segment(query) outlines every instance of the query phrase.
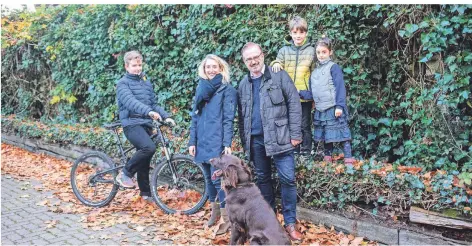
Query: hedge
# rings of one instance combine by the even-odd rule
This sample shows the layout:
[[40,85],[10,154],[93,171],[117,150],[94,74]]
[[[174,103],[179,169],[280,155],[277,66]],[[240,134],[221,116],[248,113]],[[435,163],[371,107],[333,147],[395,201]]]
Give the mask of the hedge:
[[[240,50],[247,40],[260,43],[265,53],[267,62],[274,59],[288,32],[287,21],[299,14],[309,22],[309,38],[313,43],[324,33],[335,41],[335,60],[343,68],[348,94],[354,157],[365,161],[372,159],[392,163],[396,166],[420,166],[423,172],[447,171],[447,175],[456,175],[462,183],[472,179],[472,64],[472,8],[468,5],[219,5],[73,5],[43,6],[33,13],[18,11],[2,17],[2,114],[19,116],[37,120],[44,124],[60,124],[95,127],[116,119],[115,83],[124,73],[122,57],[127,50],[137,49],[143,52],[146,63],[145,68],[154,85],[160,104],[170,111],[181,127],[177,133],[183,137],[188,135],[191,101],[197,82],[197,65],[206,54],[213,53],[222,57],[230,63],[233,85],[237,87],[238,82],[247,71],[241,59]],[[185,147],[182,140],[182,152]]]

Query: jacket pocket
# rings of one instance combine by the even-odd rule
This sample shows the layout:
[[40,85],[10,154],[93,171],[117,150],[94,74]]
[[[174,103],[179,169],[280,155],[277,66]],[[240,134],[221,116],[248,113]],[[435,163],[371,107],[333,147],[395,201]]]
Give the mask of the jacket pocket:
[[281,88],[277,87],[272,87],[268,89],[268,93],[271,100],[272,104],[275,104],[274,105],[282,103],[284,100],[283,94]]
[[288,123],[288,119],[281,119],[279,120],[275,120],[276,130],[277,143],[282,145],[285,144],[289,144],[290,142],[290,137]]

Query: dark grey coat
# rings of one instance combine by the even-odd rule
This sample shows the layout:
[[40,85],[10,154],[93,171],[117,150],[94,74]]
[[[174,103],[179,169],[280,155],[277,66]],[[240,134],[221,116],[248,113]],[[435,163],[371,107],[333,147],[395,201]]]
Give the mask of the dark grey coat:
[[145,125],[152,126],[152,120],[148,115],[150,111],[154,111],[160,114],[163,119],[169,118],[169,114],[161,107],[157,105],[157,101],[153,86],[150,81],[137,75],[126,73],[117,83],[117,88],[116,92],[117,96],[117,102],[119,110],[119,118],[123,127],[131,125]]
[[[291,139],[296,140],[302,140],[301,127],[301,106],[298,92],[292,80],[287,73],[283,70],[277,73],[273,73],[271,68],[266,65],[260,89],[260,109],[264,135],[264,142],[267,155],[270,156],[285,152],[294,149],[291,143]],[[238,89],[238,122],[241,141],[246,154],[250,159],[251,124],[252,104],[253,97],[252,88],[252,81],[248,73],[240,82]]]

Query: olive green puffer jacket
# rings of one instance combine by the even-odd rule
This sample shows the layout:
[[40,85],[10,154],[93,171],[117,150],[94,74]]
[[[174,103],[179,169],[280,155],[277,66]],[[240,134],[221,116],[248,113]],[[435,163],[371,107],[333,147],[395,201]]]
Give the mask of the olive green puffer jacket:
[[[306,41],[302,46],[295,46],[291,37],[288,35],[285,39],[286,45],[279,50],[277,57],[270,65],[272,66],[276,63],[279,63],[283,69],[287,72],[294,82],[296,87],[298,91],[303,90],[309,90],[309,80],[311,72],[314,68],[316,63],[315,56],[316,54],[315,49],[310,42]],[[305,102],[308,100],[301,100],[301,102]]]

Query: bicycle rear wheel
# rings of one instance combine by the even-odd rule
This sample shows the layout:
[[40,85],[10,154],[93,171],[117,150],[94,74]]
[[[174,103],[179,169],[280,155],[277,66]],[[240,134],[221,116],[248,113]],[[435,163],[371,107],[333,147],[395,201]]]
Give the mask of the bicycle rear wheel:
[[[104,153],[96,151],[88,152],[79,157],[74,163],[71,170],[71,185],[74,193],[79,200],[85,205],[95,207],[101,207],[109,204],[115,196],[119,187],[114,181],[118,171],[116,170],[105,172],[104,171],[115,167],[113,160]],[[105,173],[97,175],[100,171]]]
[[192,214],[198,211],[205,203],[208,198],[207,193],[203,169],[202,165],[194,162],[193,159],[187,156],[177,155],[172,157],[171,162],[175,169],[175,176],[174,176],[170,166],[166,160],[157,165],[153,172],[151,182],[151,191],[153,198],[157,205],[167,213],[174,214],[172,213],[180,212],[184,214]]

